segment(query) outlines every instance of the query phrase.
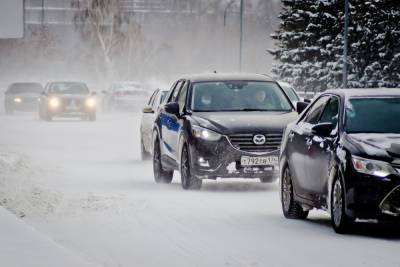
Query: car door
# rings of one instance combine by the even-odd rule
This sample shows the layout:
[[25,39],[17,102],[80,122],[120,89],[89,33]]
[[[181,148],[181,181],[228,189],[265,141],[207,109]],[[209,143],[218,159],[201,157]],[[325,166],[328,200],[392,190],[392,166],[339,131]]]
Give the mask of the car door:
[[306,167],[306,158],[308,154],[308,148],[310,143],[311,129],[313,125],[317,122],[325,106],[329,99],[327,96],[323,96],[318,98],[299,122],[294,126],[289,135],[289,139],[288,154],[289,152],[288,162],[291,172],[294,178],[293,181],[296,190],[296,194],[304,198],[312,200],[316,186],[308,175]]
[[147,104],[147,108],[151,106],[152,112],[153,113],[142,113],[142,121],[141,125],[142,139],[144,145],[147,151],[151,151],[152,134],[152,130],[155,117],[155,110],[153,106],[156,98],[159,93],[159,90],[156,90],[152,95],[149,100]]
[[329,171],[332,164],[332,160],[334,159],[334,143],[336,142],[339,129],[338,123],[340,102],[339,98],[336,96],[331,96],[328,103],[325,107],[317,123],[331,123],[334,125],[334,129],[331,133],[331,137],[322,137],[311,134],[310,138],[311,142],[308,148],[308,153],[305,161],[309,179],[315,182],[313,187],[318,195],[316,197],[320,198],[326,196],[327,184],[329,177]]
[[[174,114],[167,113],[164,108],[161,114],[160,113],[161,133],[163,142],[164,154],[173,159],[176,160],[175,152],[176,147],[174,143],[176,140],[176,136],[179,129],[178,120]],[[165,104],[176,102],[177,96],[183,83],[182,79],[176,83]]]

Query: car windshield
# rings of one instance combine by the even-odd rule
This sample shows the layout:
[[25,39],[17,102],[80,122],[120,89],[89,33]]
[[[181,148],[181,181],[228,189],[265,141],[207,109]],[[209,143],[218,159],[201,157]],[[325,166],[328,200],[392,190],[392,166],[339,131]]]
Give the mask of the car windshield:
[[69,83],[55,83],[50,87],[49,92],[49,93],[60,94],[87,94],[90,92],[89,91],[86,85],[82,83],[73,83],[67,82]]
[[13,94],[30,93],[36,93],[38,94],[42,92],[43,91],[43,87],[38,83],[16,83],[11,85],[10,85],[8,91],[7,89],[7,93]]
[[202,82],[194,83],[192,89],[192,95],[191,108],[193,111],[204,112],[231,111],[291,111],[292,107],[288,100],[280,88],[276,83],[272,82],[235,81],[225,81],[221,82]]
[[294,88],[287,84],[282,83],[280,85],[284,91],[291,101],[296,102],[300,101],[300,99],[298,95],[296,93],[294,89]]
[[400,133],[400,125],[399,121],[400,111],[400,97],[392,97],[390,98],[354,98],[349,100],[346,105],[346,132],[351,133]]

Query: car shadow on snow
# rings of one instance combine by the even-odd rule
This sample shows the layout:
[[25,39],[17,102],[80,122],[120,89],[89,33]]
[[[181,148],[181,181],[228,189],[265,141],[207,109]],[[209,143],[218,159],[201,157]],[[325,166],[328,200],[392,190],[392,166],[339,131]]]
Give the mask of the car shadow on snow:
[[[400,224],[395,222],[379,222],[381,223],[363,221],[359,221],[353,224],[346,235],[349,236],[368,237],[373,238],[391,240],[400,240]],[[332,229],[330,218],[314,218],[306,220],[307,223],[314,224],[321,226],[325,226]]]
[[201,191],[212,192],[250,192],[273,191],[277,191],[277,184],[264,184],[260,182],[244,181],[207,181],[203,183]]

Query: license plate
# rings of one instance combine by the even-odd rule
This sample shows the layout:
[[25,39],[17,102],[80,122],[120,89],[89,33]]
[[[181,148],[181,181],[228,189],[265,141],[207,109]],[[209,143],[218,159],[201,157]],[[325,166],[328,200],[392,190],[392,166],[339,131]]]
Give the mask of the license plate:
[[244,166],[277,166],[278,164],[278,157],[276,156],[258,157],[252,157],[245,156],[241,157],[241,165]]
[[78,111],[80,108],[77,106],[67,106],[66,109],[68,111]]

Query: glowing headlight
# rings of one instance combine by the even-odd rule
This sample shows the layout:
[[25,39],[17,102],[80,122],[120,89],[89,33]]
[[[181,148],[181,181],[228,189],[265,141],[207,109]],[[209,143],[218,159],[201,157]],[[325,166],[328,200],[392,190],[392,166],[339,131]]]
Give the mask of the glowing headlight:
[[96,102],[94,98],[90,98],[86,99],[86,106],[90,108],[94,108],[96,106]]
[[220,134],[215,132],[208,129],[197,126],[192,126],[192,132],[194,137],[209,141],[218,141],[221,137],[221,135]]
[[59,107],[61,103],[60,104],[60,99],[59,99],[55,97],[53,99],[52,97],[49,101],[49,104],[51,108],[57,108]]
[[19,103],[23,102],[22,101],[22,99],[18,97],[16,98],[14,98],[14,102]]
[[388,163],[380,161],[365,159],[358,157],[352,156],[353,165],[356,170],[361,173],[372,175],[380,177],[386,177],[391,174],[397,174],[397,171]]

